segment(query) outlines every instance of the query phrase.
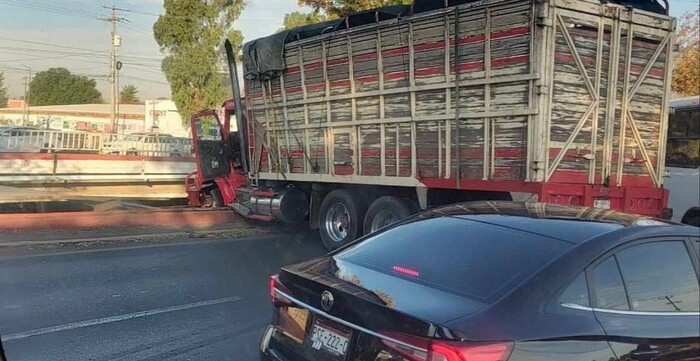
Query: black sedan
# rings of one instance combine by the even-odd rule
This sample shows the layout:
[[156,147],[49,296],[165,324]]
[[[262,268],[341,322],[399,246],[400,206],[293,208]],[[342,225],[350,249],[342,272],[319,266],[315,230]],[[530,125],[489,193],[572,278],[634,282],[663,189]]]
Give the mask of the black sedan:
[[606,210],[568,207],[537,203],[486,202],[460,204],[425,212],[359,240],[326,256],[286,267],[270,278],[270,296],[275,307],[273,321],[264,333],[260,345],[263,360],[531,361],[700,360],[699,229]]

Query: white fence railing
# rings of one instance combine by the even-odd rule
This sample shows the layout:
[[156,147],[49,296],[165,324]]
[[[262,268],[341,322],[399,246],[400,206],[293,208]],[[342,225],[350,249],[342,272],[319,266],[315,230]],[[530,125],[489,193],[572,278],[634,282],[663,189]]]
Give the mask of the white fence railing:
[[167,135],[153,134],[140,134],[124,135],[48,130],[11,129],[0,132],[0,153],[14,152],[33,153],[52,153],[56,152],[67,153],[93,153],[125,155],[134,155],[162,157],[186,157],[191,156],[192,139],[186,138],[178,138]]

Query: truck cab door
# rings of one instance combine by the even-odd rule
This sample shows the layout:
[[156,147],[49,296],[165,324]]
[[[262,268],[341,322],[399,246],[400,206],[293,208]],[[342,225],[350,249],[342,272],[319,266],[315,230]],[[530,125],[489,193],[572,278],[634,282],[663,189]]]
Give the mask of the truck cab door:
[[228,133],[224,131],[223,126],[216,112],[212,110],[208,110],[197,113],[193,116],[191,122],[191,126],[193,138],[193,148],[196,160],[198,172],[204,180],[209,180],[228,175],[231,171],[231,152],[228,142]]

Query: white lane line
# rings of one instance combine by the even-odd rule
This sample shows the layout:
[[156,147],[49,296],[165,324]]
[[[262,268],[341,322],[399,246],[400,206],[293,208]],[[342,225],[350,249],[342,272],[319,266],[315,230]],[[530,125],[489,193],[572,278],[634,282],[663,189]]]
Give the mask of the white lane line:
[[241,297],[234,296],[186,304],[155,309],[113,316],[82,321],[32,330],[4,335],[2,335],[2,342],[21,339],[30,337],[75,329],[110,323],[145,317],[160,314],[190,309],[219,304],[240,301]]

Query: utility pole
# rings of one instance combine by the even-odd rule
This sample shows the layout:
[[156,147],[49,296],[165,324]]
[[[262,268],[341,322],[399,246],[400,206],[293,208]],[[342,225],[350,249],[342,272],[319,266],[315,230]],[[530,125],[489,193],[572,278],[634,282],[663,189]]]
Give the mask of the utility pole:
[[118,115],[117,116],[118,96],[117,63],[116,54],[117,50],[121,45],[121,37],[116,32],[116,26],[117,22],[124,22],[129,21],[125,18],[117,16],[117,11],[124,10],[112,6],[110,7],[103,5],[104,8],[111,10],[110,16],[101,20],[111,22],[110,53],[110,65],[108,78],[110,85],[110,115],[112,132],[116,132]]
[[24,65],[20,65],[28,70],[28,76],[23,77],[24,91],[23,114],[22,121],[22,125],[28,125],[29,121],[29,85],[31,81],[32,75],[32,71],[31,67]]

